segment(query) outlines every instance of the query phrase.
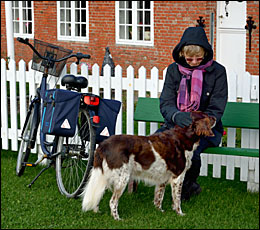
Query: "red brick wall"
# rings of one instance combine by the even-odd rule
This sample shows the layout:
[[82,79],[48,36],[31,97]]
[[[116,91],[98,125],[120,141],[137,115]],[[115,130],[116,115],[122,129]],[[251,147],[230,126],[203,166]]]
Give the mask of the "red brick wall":
[[[159,69],[160,76],[162,76],[162,72],[169,64],[173,62],[172,55],[172,50],[179,41],[185,28],[192,26],[196,26],[199,16],[203,16],[206,25],[205,30],[210,40],[210,16],[213,11],[216,18],[216,1],[154,1],[154,47],[126,45],[117,45],[115,42],[115,1],[89,1],[89,43],[81,42],[61,41],[57,41],[57,6],[56,1],[34,1],[35,38],[71,49],[76,52],[88,53],[93,57],[87,62],[91,64],[97,63],[101,68],[105,52],[105,47],[109,46],[115,65],[120,65],[123,69],[123,74],[126,74],[126,68],[131,64],[135,69],[136,76],[139,68],[143,65],[147,70],[148,76],[151,68],[155,66]],[[254,67],[259,65],[259,37],[259,28],[253,31],[252,50],[250,54],[247,50],[247,70],[252,74],[259,75],[259,69]],[[1,57],[6,58],[6,38],[4,1],[1,1]],[[22,44],[18,44],[15,40],[15,54],[18,60],[22,58],[27,62],[32,58],[32,52]],[[259,3],[256,1],[248,1],[248,14],[252,15],[258,28],[259,26]],[[215,52],[216,37],[216,33],[214,36],[214,50]]]
[[249,52],[249,33],[247,30],[247,43],[246,62],[246,71],[253,75],[259,75],[259,1],[247,1],[247,16],[253,16],[252,20],[254,21],[254,25],[256,25],[256,29],[252,29],[251,48],[251,52]]
[[5,5],[4,1],[1,1],[1,58],[5,58],[6,59],[7,55],[7,51],[6,34],[6,28],[5,11]]

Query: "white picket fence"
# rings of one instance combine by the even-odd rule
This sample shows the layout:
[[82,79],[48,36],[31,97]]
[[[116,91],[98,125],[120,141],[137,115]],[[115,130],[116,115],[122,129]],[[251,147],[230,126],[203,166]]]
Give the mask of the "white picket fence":
[[[113,99],[121,101],[126,101],[123,107],[126,112],[126,134],[134,134],[134,104],[137,97],[144,97],[149,96],[154,98],[158,98],[162,89],[167,68],[164,69],[162,79],[159,79],[159,70],[155,67],[151,68],[150,78],[146,78],[146,69],[142,66],[137,73],[131,65],[126,70],[126,77],[122,77],[122,68],[118,65],[115,69],[115,77],[110,77],[110,68],[107,64],[104,69],[104,76],[100,76],[100,68],[96,63],[92,68],[92,75],[88,75],[88,66],[82,63],[80,75],[77,72],[77,67],[74,63],[70,65],[70,73],[87,77],[89,84],[89,88],[81,90],[84,92],[91,92],[110,100],[113,94]],[[28,106],[28,97],[33,96],[41,80],[42,73],[37,72],[31,69],[31,61],[28,66],[29,71],[26,71],[26,63],[21,59],[18,70],[16,70],[16,65],[14,60],[10,60],[7,69],[5,60],[1,59],[1,130],[2,148],[7,150],[18,151],[18,138],[21,133],[21,126],[18,121],[18,118],[22,124],[25,119]],[[202,161],[201,176],[208,176],[208,165],[213,163],[213,177],[221,178],[221,166],[226,166],[226,179],[234,180],[234,172],[236,167],[240,168],[240,181],[247,181],[249,191],[259,191],[259,159],[250,157],[228,156],[202,153]],[[228,76],[229,96],[228,101],[259,102],[259,76],[252,76],[247,72],[240,74],[233,72],[227,72]],[[248,148],[259,148],[259,130],[254,130],[242,129],[241,147]],[[236,130],[229,127],[228,132],[227,146],[235,147]],[[117,119],[116,130],[116,134],[121,134],[123,129],[122,107]],[[138,122],[138,135],[146,135],[146,122]],[[49,83],[49,88],[53,88],[56,83],[61,88],[65,88],[60,85],[60,79],[51,76]],[[158,128],[158,123],[150,123],[150,133],[154,133]],[[33,151],[34,153],[41,152],[38,138],[37,140],[38,144]],[[68,71],[66,65],[61,76]],[[26,88],[29,88],[29,95],[26,95]]]

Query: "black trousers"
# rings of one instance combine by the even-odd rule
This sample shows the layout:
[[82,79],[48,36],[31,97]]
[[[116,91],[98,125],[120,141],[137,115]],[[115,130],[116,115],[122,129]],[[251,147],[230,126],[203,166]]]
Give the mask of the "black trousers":
[[[196,182],[197,179],[200,173],[201,161],[200,153],[204,151],[203,150],[209,147],[216,147],[220,144],[222,136],[222,132],[220,132],[214,128],[212,130],[215,135],[214,137],[201,137],[199,145],[195,151],[194,151],[192,159],[192,163],[191,168],[187,171],[185,176],[184,183],[185,183],[188,181],[192,182]],[[156,133],[166,131],[164,130],[170,129],[166,126],[164,125],[156,131]]]

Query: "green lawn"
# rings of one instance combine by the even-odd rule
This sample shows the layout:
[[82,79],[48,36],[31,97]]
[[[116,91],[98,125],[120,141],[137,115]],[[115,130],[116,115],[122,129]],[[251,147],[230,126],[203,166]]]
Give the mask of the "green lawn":
[[246,190],[246,183],[239,182],[236,175],[236,181],[228,181],[224,179],[217,179],[210,177],[198,177],[203,191],[199,196],[193,197],[190,201],[182,203],[182,211],[187,214],[183,217],[177,216],[175,212],[171,210],[171,200],[170,187],[167,186],[163,205],[164,213],[160,213],[152,204],[154,187],[147,187],[140,183],[137,192],[132,194],[124,193],[119,202],[119,214],[123,221],[114,221],[110,215],[109,200],[111,196],[111,192],[107,191],[104,196],[100,204],[100,209],[101,213],[96,214],[92,212],[83,213],[81,210],[81,199],[68,199],[59,193],[56,183],[54,169],[47,170],[35,183],[30,190],[26,186],[40,170],[39,168],[32,168],[26,169],[24,176],[20,177],[15,176],[16,152],[6,151],[1,151],[1,229],[100,229],[104,228],[119,229],[151,229],[149,228],[158,229],[259,229],[259,193],[248,193]]

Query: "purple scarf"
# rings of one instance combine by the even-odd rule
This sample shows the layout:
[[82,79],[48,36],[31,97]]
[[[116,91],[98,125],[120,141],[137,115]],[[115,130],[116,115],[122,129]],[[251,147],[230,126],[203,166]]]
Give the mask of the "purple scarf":
[[[178,95],[177,100],[177,106],[180,111],[185,112],[195,111],[199,109],[200,103],[200,99],[202,91],[203,76],[203,72],[205,72],[205,68],[206,68],[212,65],[213,61],[214,60],[211,60],[204,65],[199,66],[193,69],[186,68],[180,65],[178,65],[179,71],[183,74],[182,79],[180,83]],[[190,99],[188,92],[186,83],[186,79],[190,79],[190,76],[192,76],[191,81],[191,88]]]

